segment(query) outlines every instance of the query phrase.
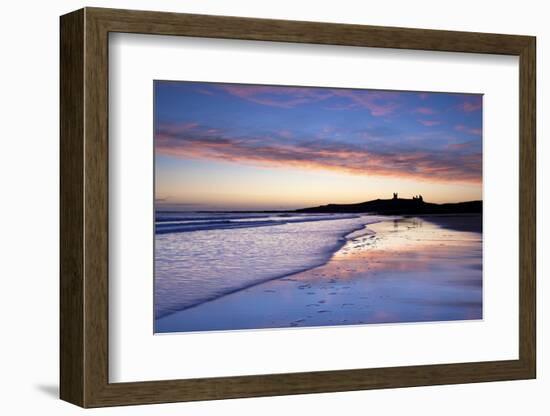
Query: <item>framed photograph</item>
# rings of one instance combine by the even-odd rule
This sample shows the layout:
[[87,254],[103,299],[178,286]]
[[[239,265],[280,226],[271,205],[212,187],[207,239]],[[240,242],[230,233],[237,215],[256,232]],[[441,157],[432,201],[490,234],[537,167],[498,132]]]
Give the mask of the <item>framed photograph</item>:
[[61,17],[61,352],[61,399],[85,407],[93,407],[524,379],[536,377],[535,290],[535,111],[535,37],[91,8],[84,8]]

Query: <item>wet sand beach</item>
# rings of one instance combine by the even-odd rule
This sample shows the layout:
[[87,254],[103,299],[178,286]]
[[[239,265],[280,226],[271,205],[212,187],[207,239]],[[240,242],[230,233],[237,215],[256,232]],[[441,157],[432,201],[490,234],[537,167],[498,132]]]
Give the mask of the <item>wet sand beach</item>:
[[480,215],[451,216],[447,215],[396,219],[368,225],[367,232],[358,233],[356,238],[352,238],[322,266],[250,287],[163,317],[156,321],[155,332],[176,332],[296,327],[385,323],[466,320],[482,319],[482,240]]

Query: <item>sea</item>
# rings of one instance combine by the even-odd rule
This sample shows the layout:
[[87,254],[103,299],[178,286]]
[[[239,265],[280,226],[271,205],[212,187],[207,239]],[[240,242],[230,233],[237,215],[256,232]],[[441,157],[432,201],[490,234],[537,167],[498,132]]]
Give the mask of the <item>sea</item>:
[[309,214],[246,212],[195,212],[157,211],[155,217],[155,272],[154,276],[155,318],[158,319],[173,313],[184,310],[269,280],[276,279],[323,265],[349,240],[371,232],[366,225],[389,219],[381,216],[360,214]]

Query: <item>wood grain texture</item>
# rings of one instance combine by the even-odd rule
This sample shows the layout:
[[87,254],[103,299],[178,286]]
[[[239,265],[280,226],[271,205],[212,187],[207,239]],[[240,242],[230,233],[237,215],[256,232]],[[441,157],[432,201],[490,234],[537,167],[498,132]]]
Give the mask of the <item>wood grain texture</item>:
[[[536,373],[535,296],[535,105],[535,38],[526,36],[457,32],[229,17],[88,8],[61,17],[61,397],[69,402],[88,407],[326,392],[534,378]],[[519,360],[334,371],[126,383],[109,383],[108,376],[108,113],[108,32],[117,32],[358,46],[514,55],[520,56],[520,268],[519,273],[520,297]]]
[[526,36],[516,36],[496,34],[401,28],[344,24],[249,18],[157,12],[91,8],[86,8],[87,13],[100,22],[104,29],[113,32],[137,33],[215,38],[240,39],[287,42],[408,49],[518,55],[528,43],[530,38]]
[[520,349],[520,359],[529,370],[532,377],[536,378],[536,41],[533,37],[528,45],[523,49],[520,55],[520,101],[519,105],[520,123],[520,141],[519,145],[520,161],[520,170],[519,191],[520,195],[519,218],[520,243],[519,274],[520,287],[519,294],[520,315],[519,319]]
[[84,227],[85,233],[84,280],[85,294],[85,329],[86,339],[84,356],[86,365],[85,382],[85,406],[96,401],[108,379],[108,219],[108,60],[108,33],[100,28],[100,22],[86,13],[85,28],[85,41],[86,49],[84,53],[86,65],[84,69],[85,89],[85,105],[84,152],[85,164],[84,183],[85,187],[84,206],[85,214]]
[[84,80],[83,76],[84,62],[84,11],[78,11],[61,19],[60,26],[60,145],[60,398],[82,406],[84,403],[83,378],[86,371],[83,360],[84,338],[84,314],[83,261],[84,249],[83,208],[84,186],[83,182],[84,162],[83,152],[84,124]]

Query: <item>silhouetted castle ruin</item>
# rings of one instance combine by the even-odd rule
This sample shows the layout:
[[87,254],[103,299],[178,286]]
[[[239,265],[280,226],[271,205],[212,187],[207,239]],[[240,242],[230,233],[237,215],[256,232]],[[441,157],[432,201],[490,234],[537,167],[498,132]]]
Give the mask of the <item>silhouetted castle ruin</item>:
[[[422,195],[415,195],[417,196],[413,196],[412,200],[414,201],[423,202],[423,198]],[[398,193],[394,191],[392,200],[398,200]]]
[[295,212],[314,213],[372,213],[392,215],[440,214],[449,214],[482,213],[482,201],[471,201],[455,203],[448,203],[440,204],[425,202],[422,195],[418,194],[410,198],[399,198],[398,192],[393,192],[393,197],[390,199],[377,199],[363,202],[348,204],[330,204],[300,209]]

